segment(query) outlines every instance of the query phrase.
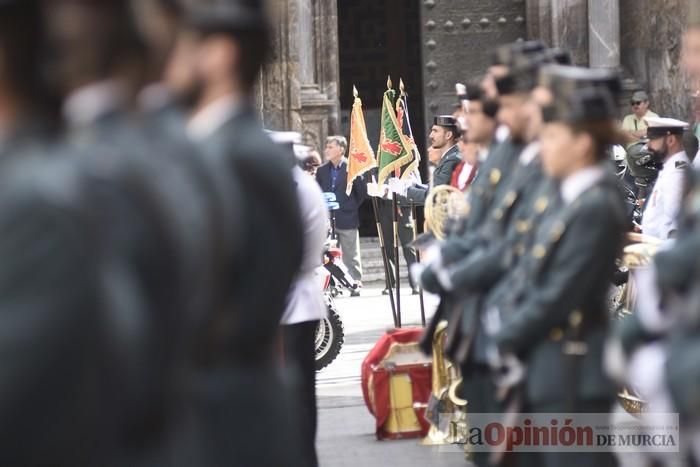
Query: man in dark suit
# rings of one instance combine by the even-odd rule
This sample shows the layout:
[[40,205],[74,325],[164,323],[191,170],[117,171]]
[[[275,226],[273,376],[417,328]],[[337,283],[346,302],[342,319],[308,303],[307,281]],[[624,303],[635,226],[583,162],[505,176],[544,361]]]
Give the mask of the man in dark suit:
[[[347,179],[347,169],[348,163],[345,155],[347,148],[347,140],[342,136],[330,136],[326,142],[325,154],[327,162],[317,169],[316,178],[323,192],[330,192],[335,194],[340,208],[331,213],[339,243],[343,253],[343,260],[353,279],[361,284],[362,274],[359,241],[359,209],[367,195],[367,188],[364,179],[360,178],[355,179],[350,195],[346,195]],[[355,296],[359,295],[359,290],[354,290],[351,294]]]
[[[204,159],[219,168],[243,196],[238,222],[243,228],[234,254],[226,260],[221,272],[226,280],[224,301],[206,315],[197,337],[195,358],[199,369],[194,395],[195,411],[201,427],[203,457],[198,465],[225,466],[233,464],[266,466],[295,465],[297,444],[291,414],[296,412],[288,399],[275,362],[275,337],[291,282],[300,266],[303,243],[300,213],[291,171],[294,162],[290,154],[272,142],[265,134],[251,104],[253,87],[269,51],[270,37],[266,15],[261,2],[221,0],[189,7],[169,66],[168,83],[188,107],[186,134],[202,152]],[[268,439],[274,439],[278,447],[269,450]]]

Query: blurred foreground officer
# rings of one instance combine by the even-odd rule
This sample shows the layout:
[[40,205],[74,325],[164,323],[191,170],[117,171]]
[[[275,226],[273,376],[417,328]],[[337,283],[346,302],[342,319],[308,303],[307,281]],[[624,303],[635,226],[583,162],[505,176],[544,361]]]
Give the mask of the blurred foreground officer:
[[684,179],[690,163],[683,146],[683,133],[688,127],[687,123],[671,118],[650,117],[646,119],[648,124],[647,133],[649,140],[648,146],[657,162],[663,164],[652,192],[646,201],[642,221],[642,233],[664,240],[674,236],[683,193]]
[[168,70],[168,84],[188,110],[186,133],[200,150],[204,159],[222,168],[242,193],[242,211],[238,220],[243,228],[239,254],[227,262],[224,273],[228,285],[224,303],[208,313],[198,340],[196,360],[199,371],[195,390],[196,410],[202,429],[204,465],[293,466],[298,461],[296,435],[291,416],[296,412],[281,381],[274,357],[274,345],[279,323],[284,311],[290,286],[300,267],[303,241],[299,204],[291,172],[294,162],[292,155],[272,142],[263,131],[252,107],[252,89],[269,50],[270,35],[262,2],[238,0],[221,0],[192,5],[188,8]]
[[[65,145],[60,149],[63,156],[79,165],[81,189],[85,192],[85,208],[96,220],[91,230],[99,241],[98,257],[100,274],[104,279],[99,291],[102,302],[98,307],[114,325],[115,354],[102,370],[109,389],[101,393],[106,401],[103,416],[114,432],[104,434],[118,452],[111,457],[116,465],[190,465],[198,463],[179,449],[187,443],[171,441],[177,436],[186,397],[183,381],[191,359],[193,342],[205,319],[204,312],[220,308],[221,300],[214,301],[215,256],[227,257],[227,251],[218,249],[215,219],[222,217],[211,203],[211,189],[219,182],[192,158],[191,147],[145,125],[133,111],[133,98],[140,87],[126,71],[140,68],[144,50],[128,3],[120,0],[50,0],[44,3],[51,43],[49,60],[55,85],[64,98]],[[238,212],[240,197],[227,198],[228,211]],[[227,233],[234,242],[238,241],[233,229]]]
[[[297,187],[297,191],[304,224],[304,240],[303,261],[291,288],[286,309],[281,321],[282,360],[290,390],[300,409],[298,423],[294,428],[298,432],[302,456],[300,464],[306,467],[314,467],[318,465],[315,446],[317,422],[316,389],[316,352],[315,345],[316,329],[320,322],[327,314],[322,284],[316,272],[328,233],[329,223],[328,212],[321,189],[313,176],[303,171],[299,166],[295,166],[292,171]],[[270,134],[273,140],[289,149],[301,163],[308,157],[308,148],[301,145],[301,134],[293,132],[278,132]]]
[[[625,226],[624,208],[614,175],[609,169],[604,148],[615,140],[615,100],[606,88],[585,87],[580,89],[553,89],[549,103],[543,107],[544,127],[541,136],[541,154],[544,172],[558,182],[560,194],[558,209],[550,211],[537,228],[534,245],[518,265],[524,280],[511,303],[486,311],[491,315],[497,314],[501,324],[494,324],[490,329],[503,363],[515,367],[513,357],[527,363],[523,386],[524,412],[543,413],[608,413],[615,393],[602,368],[602,349],[608,321],[606,295],[622,243]],[[530,463],[521,465],[568,466],[615,465],[611,453],[546,453],[537,453],[537,458],[523,455]],[[552,384],[552,374],[565,376],[564,384]]]
[[[91,230],[92,222],[82,207],[73,172],[68,165],[52,162],[43,138],[47,115],[41,108],[46,104],[46,89],[40,81],[43,28],[38,2],[29,0],[0,1],[0,113],[3,117],[0,127],[0,250],[3,260],[0,270],[0,352],[3,356],[0,372],[0,435],[4,442],[0,454],[0,464],[20,466],[50,465],[60,467],[101,465],[115,452],[102,437],[114,435],[100,415],[108,388],[98,368],[109,359],[98,297],[97,240]],[[103,414],[110,414],[105,406]]]

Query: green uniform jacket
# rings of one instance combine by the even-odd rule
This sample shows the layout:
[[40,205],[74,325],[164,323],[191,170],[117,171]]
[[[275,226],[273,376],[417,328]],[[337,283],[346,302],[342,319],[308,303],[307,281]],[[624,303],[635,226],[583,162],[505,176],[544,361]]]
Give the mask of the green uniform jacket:
[[498,145],[493,146],[486,160],[480,165],[478,173],[467,196],[468,213],[461,224],[455,228],[454,232],[443,245],[441,249],[442,255],[446,265],[462,258],[476,245],[479,239],[479,231],[502,187],[507,184],[507,180],[512,174],[519,155],[523,149],[522,145],[513,143],[510,139]]
[[[433,173],[431,186],[450,185],[452,174],[456,166],[461,160],[461,155],[456,144],[444,154]],[[418,205],[424,204],[429,191],[429,187],[422,185],[417,185],[408,188],[406,197],[408,201]]]
[[[606,174],[605,178],[584,192],[575,200],[550,213],[537,230],[535,244],[519,264],[518,268],[524,268],[524,282],[513,287],[522,287],[512,309],[500,308],[503,325],[495,337],[497,345],[502,351],[515,353],[527,364],[526,387],[527,400],[534,405],[565,401],[572,394],[578,399],[602,399],[614,396],[614,391],[603,370],[603,346],[609,319],[606,304],[606,296],[615,266],[615,260],[621,249],[626,223],[622,198],[617,187],[617,181],[612,174]],[[579,338],[587,345],[585,355],[577,359],[578,376],[573,384],[565,378],[573,362],[572,357],[563,353],[570,320],[575,313],[582,316]],[[552,384],[553,375],[564,380],[564,384]]]

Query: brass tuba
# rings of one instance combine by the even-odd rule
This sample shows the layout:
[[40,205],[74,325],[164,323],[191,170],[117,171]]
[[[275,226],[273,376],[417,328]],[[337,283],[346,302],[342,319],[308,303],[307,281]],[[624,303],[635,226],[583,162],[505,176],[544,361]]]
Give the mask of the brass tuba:
[[425,215],[425,223],[426,230],[430,231],[439,240],[443,240],[446,236],[450,223],[459,219],[467,215],[468,209],[465,195],[455,187],[448,185],[440,185],[431,188],[426,198],[424,211]]

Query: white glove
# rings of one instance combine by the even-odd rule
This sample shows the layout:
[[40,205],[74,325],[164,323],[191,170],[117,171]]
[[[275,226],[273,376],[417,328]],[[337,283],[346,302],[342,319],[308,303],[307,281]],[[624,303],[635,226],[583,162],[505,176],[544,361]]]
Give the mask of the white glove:
[[369,196],[383,198],[386,196],[388,189],[387,185],[381,185],[381,186],[374,182],[367,182],[367,192]]
[[406,196],[408,189],[411,185],[411,182],[404,181],[398,178],[391,178],[388,182],[389,190],[392,192],[402,196]]

